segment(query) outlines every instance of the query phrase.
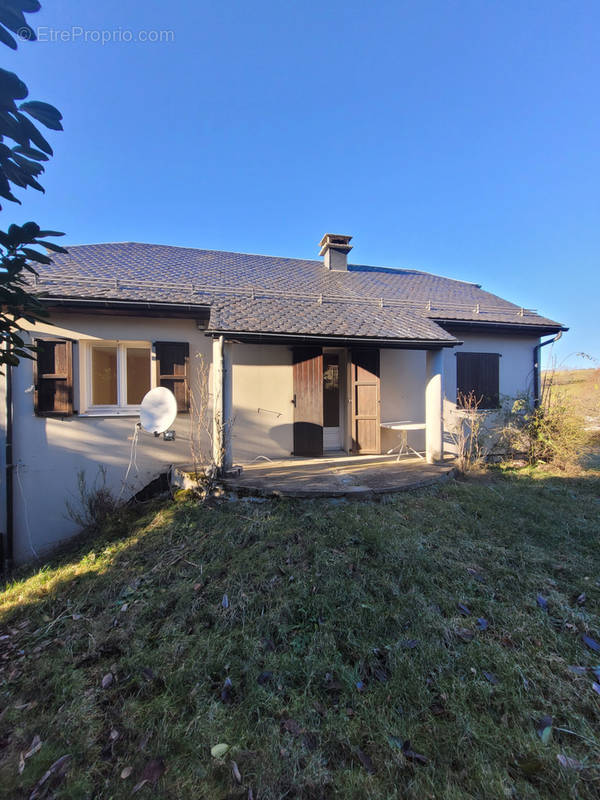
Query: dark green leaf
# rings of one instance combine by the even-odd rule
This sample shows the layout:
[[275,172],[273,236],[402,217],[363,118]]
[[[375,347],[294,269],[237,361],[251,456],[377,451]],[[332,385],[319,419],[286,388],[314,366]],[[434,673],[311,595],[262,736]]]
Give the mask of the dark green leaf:
[[[53,151],[50,145],[31,121],[24,115],[20,112],[16,112],[15,116],[21,125],[22,129],[28,138],[30,140],[40,149],[49,155],[53,155]],[[19,142],[20,144],[24,144],[23,142]]]
[[19,106],[20,109],[39,121],[47,128],[55,130],[64,130],[60,121],[62,117],[61,113],[52,105],[39,101],[27,101]]
[[9,99],[12,100],[16,99],[23,100],[28,96],[28,90],[26,84],[14,73],[0,68],[0,98],[4,101]]
[[17,48],[17,44],[15,40],[6,29],[2,26],[0,26],[0,41],[15,51]]
[[63,254],[67,254],[69,250],[52,242],[35,240],[33,244],[41,245],[45,247],[53,252]]
[[52,259],[47,256],[29,248],[22,248],[22,252],[27,256],[27,258],[38,263],[48,265],[52,263]]
[[39,161],[48,161],[48,156],[44,153],[40,151],[33,148],[24,147],[19,145],[13,149],[14,151],[19,153],[25,157]]

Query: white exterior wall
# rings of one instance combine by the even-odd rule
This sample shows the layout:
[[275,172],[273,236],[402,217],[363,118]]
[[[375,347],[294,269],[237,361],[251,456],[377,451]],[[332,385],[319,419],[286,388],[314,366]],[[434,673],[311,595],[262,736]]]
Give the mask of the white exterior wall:
[[[387,422],[405,420],[424,423],[425,419],[426,351],[382,349],[380,353],[381,397],[381,422]],[[381,429],[381,448],[384,453],[399,444],[399,433],[388,429]],[[425,450],[425,431],[410,431],[408,435],[408,444],[420,452]]]
[[293,372],[291,347],[276,345],[234,344],[232,350],[233,374],[233,405],[234,421],[232,430],[234,463],[248,463],[262,455],[272,458],[289,458],[293,448]]
[[[455,453],[456,449],[452,438],[448,432],[455,428],[457,421],[456,395],[457,383],[456,353],[464,352],[499,353],[499,383],[500,403],[506,405],[518,397],[527,394],[532,396],[533,384],[533,352],[535,345],[539,343],[539,338],[534,336],[466,333],[462,332],[454,335],[464,344],[445,350],[444,364],[445,398],[444,402],[445,448],[448,453]],[[500,415],[489,411],[486,425],[491,428],[500,420]]]
[[[59,419],[34,416],[33,363],[25,360],[13,371],[15,492],[15,559],[20,562],[32,557],[29,534],[36,550],[40,553],[76,532],[76,525],[67,517],[66,500],[75,498],[78,472],[84,470],[89,484],[97,477],[99,467],[106,467],[109,488],[119,495],[130,458],[136,416],[75,416]],[[293,373],[291,348],[284,346],[232,344],[234,421],[232,429],[234,463],[246,464],[263,455],[271,459],[289,457],[293,449]],[[211,339],[197,329],[194,320],[184,320],[63,313],[53,318],[54,325],[36,325],[35,332],[77,340],[188,341],[190,345],[190,386],[198,397],[198,369],[202,360],[207,371],[212,361]],[[500,352],[500,393],[512,397],[531,388],[533,349],[538,340],[534,337],[464,334],[461,348],[447,348],[444,352],[444,411],[446,428],[455,410],[456,388],[456,351]],[[424,351],[382,349],[381,354],[381,421],[406,420],[425,422],[426,359]],[[190,414],[180,414],[175,422],[176,442],[169,442],[141,432],[137,448],[137,469],[132,468],[123,496],[127,498],[173,464],[192,463]],[[81,348],[74,348],[74,406],[78,407]],[[425,448],[424,431],[410,432],[409,444],[422,452]],[[397,445],[397,434],[383,430],[382,452]],[[5,427],[5,397],[0,398],[0,423]],[[4,448],[0,446],[0,458],[4,459]],[[0,503],[4,506],[4,486]]]

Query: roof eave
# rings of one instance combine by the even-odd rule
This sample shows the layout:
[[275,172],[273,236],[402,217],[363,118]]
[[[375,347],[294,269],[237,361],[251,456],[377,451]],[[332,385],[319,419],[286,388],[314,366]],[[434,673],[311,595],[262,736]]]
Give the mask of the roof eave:
[[321,344],[325,346],[353,345],[358,346],[374,346],[382,348],[407,349],[437,349],[441,347],[454,347],[463,343],[457,339],[444,339],[440,340],[426,339],[407,339],[379,337],[342,336],[318,334],[276,333],[250,331],[243,331],[211,328],[206,331],[206,335],[215,337],[219,336],[245,343],[282,344]]
[[97,314],[112,314],[136,316],[149,316],[202,319],[208,321],[210,314],[210,306],[206,305],[149,301],[125,300],[90,298],[79,298],[46,296],[38,298],[51,310],[84,311]]
[[539,336],[554,334],[560,332],[565,332],[570,329],[559,324],[537,323],[526,323],[524,324],[507,322],[467,320],[428,317],[447,330],[466,330],[475,329],[484,332],[499,332],[523,334],[535,334]]

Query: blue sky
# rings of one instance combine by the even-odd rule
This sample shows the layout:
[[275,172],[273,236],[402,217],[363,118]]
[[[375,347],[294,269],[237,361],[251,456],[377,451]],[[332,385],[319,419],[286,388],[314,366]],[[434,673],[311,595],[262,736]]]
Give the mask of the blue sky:
[[[309,258],[317,257],[319,237],[327,231],[354,235],[352,262],[422,269],[469,281],[568,324],[571,330],[554,349],[559,361],[584,365],[570,354],[583,351],[600,359],[599,304],[600,204],[600,3],[594,1],[523,0],[421,0],[386,2],[289,1],[219,2],[105,0],[101,3],[42,0],[43,10],[29,18],[43,41],[21,44],[16,54],[3,47],[3,66],[19,73],[29,85],[32,98],[55,103],[64,114],[65,133],[50,135],[56,152],[45,177],[46,195],[22,194],[23,208],[5,205],[4,222],[32,220],[67,232],[67,243],[133,240]],[[139,31],[169,31],[164,42],[136,42]]]

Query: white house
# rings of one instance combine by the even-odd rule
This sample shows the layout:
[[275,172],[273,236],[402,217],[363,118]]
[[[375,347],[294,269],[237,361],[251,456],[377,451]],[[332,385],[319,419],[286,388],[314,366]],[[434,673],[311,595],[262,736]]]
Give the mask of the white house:
[[[480,286],[422,272],[347,264],[351,237],[327,234],[321,241],[321,260],[304,260],[134,243],[117,243],[74,246],[40,271],[34,288],[43,292],[51,315],[47,323],[28,327],[39,348],[36,362],[24,361],[2,378],[2,431],[12,456],[0,466],[6,478],[2,500],[3,557],[23,561],[77,532],[66,512],[66,501],[76,493],[78,472],[84,471],[91,484],[102,467],[112,490],[127,498],[174,464],[188,464],[210,445],[197,416],[209,413],[215,430],[214,455],[223,469],[264,456],[275,459],[343,451],[349,454],[382,453],[395,444],[394,434],[381,424],[398,419],[425,423],[425,430],[411,432],[410,444],[434,462],[443,456],[445,419],[455,406],[458,391],[475,391],[487,409],[498,405],[500,396],[535,392],[539,337],[564,330],[560,324],[484,291]],[[174,442],[146,434],[135,437],[140,400],[151,387],[160,385],[173,390],[179,406]]]

